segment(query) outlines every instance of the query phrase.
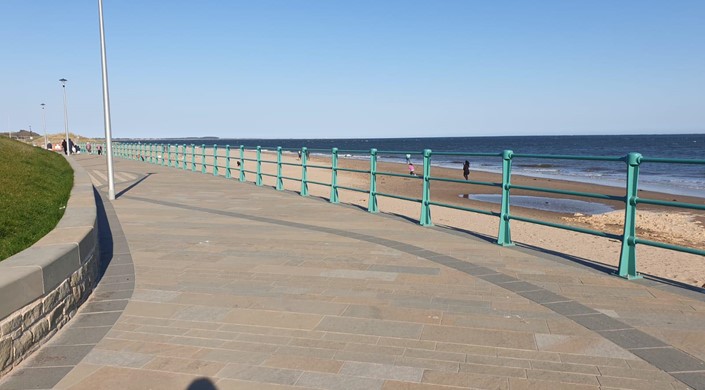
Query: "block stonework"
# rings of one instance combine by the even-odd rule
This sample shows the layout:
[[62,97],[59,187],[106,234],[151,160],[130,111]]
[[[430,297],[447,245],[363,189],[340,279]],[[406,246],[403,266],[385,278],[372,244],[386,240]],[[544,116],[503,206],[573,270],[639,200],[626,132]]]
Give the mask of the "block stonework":
[[[0,322],[0,375],[4,375],[20,362],[29,353],[45,342],[53,333],[67,323],[80,305],[87,299],[95,284],[98,269],[93,261],[85,264],[71,276],[83,275],[83,278],[69,278],[70,288],[64,288],[60,286],[43,297],[39,298],[14,314],[7,317]],[[73,291],[84,291],[77,300],[73,295]],[[47,302],[54,302],[54,307],[47,306]],[[34,315],[39,312],[42,315]]]
[[98,276],[100,251],[97,240],[96,208],[90,178],[82,168],[69,159],[74,171],[74,184],[65,214],[55,229],[31,247],[1,262],[0,267],[0,290],[3,296],[14,297],[0,302],[0,377],[8,373],[29,355],[36,350],[69,321],[93,290]]

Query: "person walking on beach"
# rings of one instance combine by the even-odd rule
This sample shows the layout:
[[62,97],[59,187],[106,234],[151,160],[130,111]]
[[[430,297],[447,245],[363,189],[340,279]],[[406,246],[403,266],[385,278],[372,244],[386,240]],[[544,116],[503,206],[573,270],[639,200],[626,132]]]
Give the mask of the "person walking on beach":
[[470,169],[469,171],[470,164],[468,160],[467,159],[463,165],[463,175],[466,181],[467,180],[468,180],[469,173]]
[[409,162],[408,169],[409,167],[409,175],[414,176],[416,176],[415,171],[415,169],[413,163]]

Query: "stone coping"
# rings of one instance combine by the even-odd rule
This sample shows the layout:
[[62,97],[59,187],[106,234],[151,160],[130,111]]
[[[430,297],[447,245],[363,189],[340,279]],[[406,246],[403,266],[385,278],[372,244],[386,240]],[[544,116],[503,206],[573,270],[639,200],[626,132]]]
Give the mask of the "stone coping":
[[[54,229],[32,246],[0,262],[0,294],[3,298],[0,302],[0,323],[4,324],[26,314],[31,310],[35,310],[39,301],[43,313],[49,313],[63,303],[59,300],[48,300],[44,298],[67,282],[78,271],[85,268],[90,263],[96,263],[96,256],[99,256],[95,199],[89,174],[72,159],[67,158],[74,172],[74,183],[64,215]],[[82,292],[90,292],[93,286],[81,285]],[[79,283],[94,283],[95,278],[91,277]],[[8,330],[3,325],[2,334],[6,334]]]

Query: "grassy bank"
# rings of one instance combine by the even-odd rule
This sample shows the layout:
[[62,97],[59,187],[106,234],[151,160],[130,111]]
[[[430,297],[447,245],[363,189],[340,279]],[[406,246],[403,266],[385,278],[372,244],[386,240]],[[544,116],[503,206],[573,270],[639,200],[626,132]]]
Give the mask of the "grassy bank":
[[6,138],[0,138],[0,261],[30,246],[54,228],[63,215],[73,184],[73,171],[68,163],[61,155]]

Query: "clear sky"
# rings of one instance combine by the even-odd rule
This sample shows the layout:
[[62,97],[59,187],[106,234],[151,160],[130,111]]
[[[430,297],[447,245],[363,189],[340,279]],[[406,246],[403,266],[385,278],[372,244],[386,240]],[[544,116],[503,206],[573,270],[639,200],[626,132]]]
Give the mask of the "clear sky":
[[[209,0],[104,0],[113,132],[113,137],[159,137],[214,136],[233,138],[320,138],[651,133],[705,133],[705,0],[558,0],[554,1],[406,0]],[[69,130],[88,136],[104,135],[97,0],[0,0],[0,8],[0,131],[31,128],[42,133],[41,103],[45,103],[48,132],[63,132],[63,101],[59,78],[67,78]]]

